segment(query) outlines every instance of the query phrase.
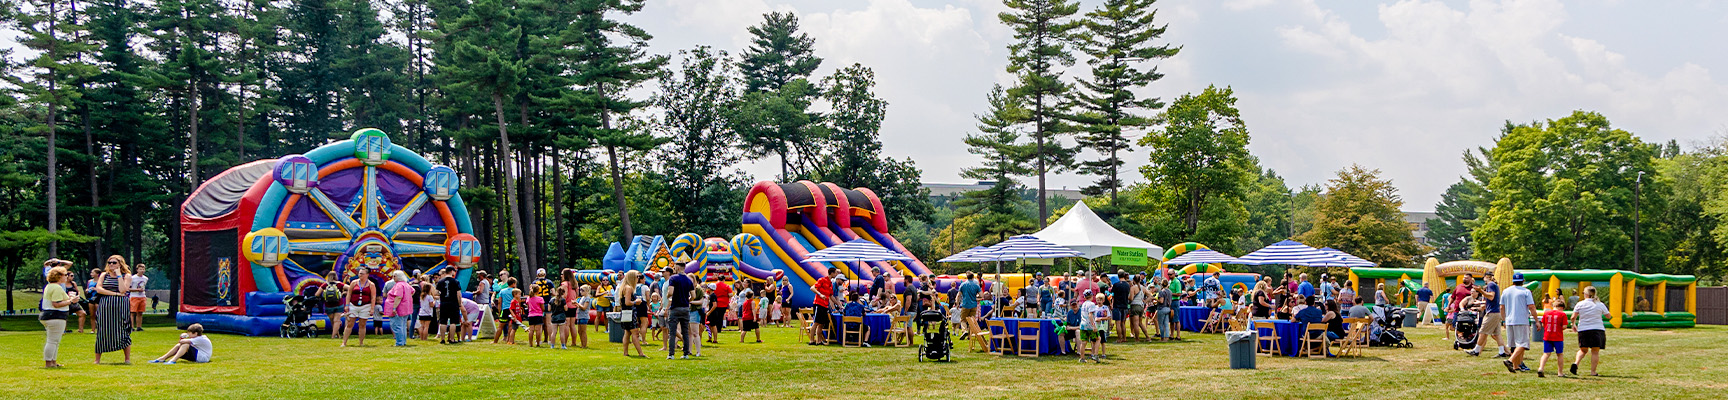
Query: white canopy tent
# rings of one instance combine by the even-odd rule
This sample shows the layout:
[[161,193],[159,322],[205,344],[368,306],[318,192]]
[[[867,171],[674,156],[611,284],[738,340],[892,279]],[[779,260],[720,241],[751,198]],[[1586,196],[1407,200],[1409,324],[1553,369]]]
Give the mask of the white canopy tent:
[[1148,257],[1162,260],[1164,248],[1121,232],[1112,227],[1091,210],[1084,202],[1080,200],[1067,213],[1041,231],[1030,235],[1045,241],[1081,252],[1085,258],[1094,258],[1111,255],[1114,247],[1137,248],[1146,249]]

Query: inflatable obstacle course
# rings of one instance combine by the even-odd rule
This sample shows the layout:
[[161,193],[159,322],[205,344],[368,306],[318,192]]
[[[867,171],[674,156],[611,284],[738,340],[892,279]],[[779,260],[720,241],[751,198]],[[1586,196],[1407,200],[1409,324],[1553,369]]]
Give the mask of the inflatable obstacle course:
[[1597,287],[1597,299],[1608,305],[1610,312],[1606,320],[1610,326],[1621,328],[1670,328],[1691,327],[1696,324],[1696,300],[1697,278],[1689,275],[1644,274],[1620,270],[1514,270],[1510,260],[1503,258],[1495,263],[1465,260],[1442,263],[1430,257],[1421,270],[1365,267],[1352,268],[1350,275],[1351,285],[1358,286],[1361,279],[1401,280],[1419,280],[1438,295],[1455,286],[1459,277],[1466,276],[1482,279],[1492,270],[1496,282],[1503,287],[1510,286],[1513,273],[1523,273],[1525,285],[1537,298],[1560,297],[1566,299],[1570,311],[1585,287]]

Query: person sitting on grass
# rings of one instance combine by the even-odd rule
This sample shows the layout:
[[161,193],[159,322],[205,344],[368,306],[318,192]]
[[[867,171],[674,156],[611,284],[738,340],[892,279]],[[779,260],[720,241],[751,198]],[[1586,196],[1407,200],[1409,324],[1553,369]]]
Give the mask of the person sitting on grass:
[[1550,356],[1555,359],[1557,373],[1560,378],[1568,376],[1561,366],[1564,362],[1565,333],[1568,327],[1568,318],[1564,311],[1565,304],[1563,298],[1555,297],[1547,300],[1548,309],[1539,317],[1543,332],[1544,351],[1536,370],[1538,377],[1545,377],[1545,368]]
[[200,324],[195,323],[187,327],[186,333],[181,334],[180,338],[174,347],[161,357],[150,361],[150,363],[175,364],[179,359],[198,363],[207,363],[211,361],[213,354],[211,341],[204,334],[204,327]]

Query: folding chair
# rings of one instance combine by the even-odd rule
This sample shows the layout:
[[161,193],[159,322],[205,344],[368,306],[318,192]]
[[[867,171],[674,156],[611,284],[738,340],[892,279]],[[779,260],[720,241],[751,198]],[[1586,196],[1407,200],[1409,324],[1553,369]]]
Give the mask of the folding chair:
[[[1016,337],[1014,345],[1019,349],[1014,354],[1018,356],[1040,356],[1039,352],[1042,348],[1041,334],[1042,332],[1042,323],[1035,321],[1019,321],[1015,331]],[[1026,344],[1030,342],[1030,347]],[[1030,334],[1026,333],[1030,330]]]
[[[1258,337],[1256,354],[1283,355],[1279,344],[1281,339],[1276,330],[1276,326],[1273,322],[1261,321],[1255,321],[1253,324]],[[1261,329],[1267,330],[1270,334],[1258,334]]]
[[1340,357],[1349,356],[1353,356],[1360,357],[1367,346],[1367,334],[1369,327],[1370,320],[1367,318],[1347,318],[1342,321],[1348,325],[1346,332],[1346,336],[1336,341],[1340,347]]
[[1326,358],[1329,354],[1329,341],[1326,336],[1327,327],[1325,323],[1307,323],[1301,343],[1301,348],[1299,354],[1314,358]]
[[[841,338],[843,347],[860,347],[867,341],[868,329],[864,323],[864,318],[860,316],[846,316],[842,318],[842,331]],[[856,337],[856,340],[851,340]]]
[[912,330],[909,326],[910,316],[899,316],[893,318],[890,327],[887,332],[890,336],[890,346],[896,347],[907,346],[913,346],[913,334]]
[[[1012,348],[1014,335],[1014,332],[1009,329],[1004,321],[1000,320],[988,320],[987,325],[988,338],[986,351],[991,354],[1003,355],[1007,355],[1009,351],[1003,348]],[[999,327],[1002,333],[996,333]]]

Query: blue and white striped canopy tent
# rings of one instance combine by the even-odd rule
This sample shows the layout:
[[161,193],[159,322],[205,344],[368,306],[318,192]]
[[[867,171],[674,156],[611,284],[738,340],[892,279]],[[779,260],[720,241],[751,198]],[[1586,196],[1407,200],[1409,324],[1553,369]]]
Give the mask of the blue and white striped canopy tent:
[[994,259],[978,254],[988,248],[978,246],[960,252],[940,260],[938,262],[980,262],[995,261]]
[[1163,264],[1170,265],[1185,265],[1205,263],[1237,263],[1239,259],[1208,249],[1194,250],[1172,259],[1164,261]]
[[1346,260],[1342,258],[1292,240],[1285,240],[1268,246],[1238,258],[1234,264],[1257,265],[1296,265],[1316,267],[1337,267],[1346,266]]
[[864,239],[857,239],[810,253],[804,260],[808,262],[855,262],[878,261],[902,261],[913,260],[911,258],[889,250],[874,242]]
[[[978,252],[977,256],[997,261],[1014,261],[1026,259],[1047,259],[1073,257],[1083,257],[1084,253],[1065,247],[1056,245],[1031,235],[1018,235]],[[1001,274],[1001,263],[997,263],[997,274]]]
[[1328,247],[1319,248],[1320,251],[1337,256],[1345,260],[1346,267],[1374,267],[1379,265],[1373,262],[1345,252]]
[[1008,239],[979,252],[979,256],[998,261],[1009,261],[1025,259],[1041,259],[1075,257],[1081,257],[1084,253],[1065,247],[1056,245],[1030,235],[1019,235]]

